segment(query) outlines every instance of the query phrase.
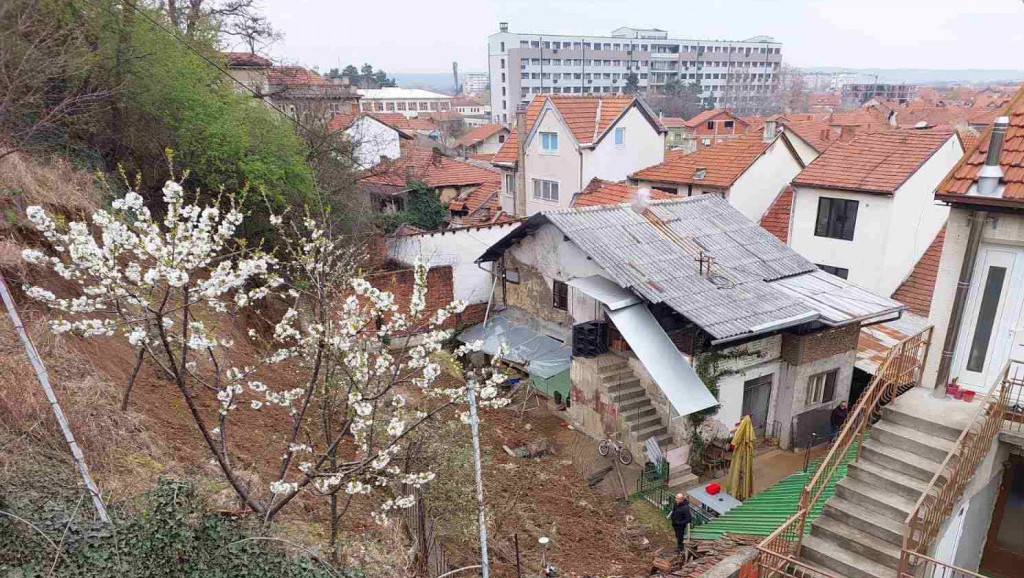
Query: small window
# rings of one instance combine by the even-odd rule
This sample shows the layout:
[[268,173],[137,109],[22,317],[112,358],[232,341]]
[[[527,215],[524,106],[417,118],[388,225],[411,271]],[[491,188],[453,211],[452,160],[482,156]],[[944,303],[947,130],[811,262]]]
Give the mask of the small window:
[[817,218],[815,229],[815,236],[846,240],[853,240],[859,202],[854,200],[820,197]]
[[507,195],[513,195],[515,192],[515,174],[505,174],[505,191]]
[[625,131],[625,127],[620,127],[615,129],[614,137],[616,146],[624,146]]
[[699,167],[695,169],[693,178],[696,180],[702,180],[706,177],[706,173],[707,169],[702,167]]
[[[731,121],[725,121],[724,124],[724,128],[728,129],[732,129],[734,126],[734,121],[729,120]],[[713,75],[716,77],[717,79],[717,75]]]
[[557,152],[558,148],[558,133],[551,133],[541,132],[542,144],[542,150],[545,152]]
[[820,264],[816,265],[823,271],[830,274],[834,275],[843,279],[848,279],[849,270],[846,268],[837,267],[828,265]]
[[503,134],[499,134],[498,137],[498,142],[500,143],[504,143],[506,139],[506,136]]
[[533,179],[533,195],[534,199],[553,202],[558,202],[559,198],[559,185],[557,182],[538,179]]
[[568,285],[562,281],[554,280],[553,283],[553,300],[552,304],[553,308],[561,310],[567,310],[568,306]]
[[715,125],[714,121],[707,121],[706,126],[707,129],[710,130],[714,130],[714,125]]
[[807,392],[805,403],[805,407],[810,407],[834,401],[836,385],[838,374],[838,369],[828,371],[811,376],[808,381]]

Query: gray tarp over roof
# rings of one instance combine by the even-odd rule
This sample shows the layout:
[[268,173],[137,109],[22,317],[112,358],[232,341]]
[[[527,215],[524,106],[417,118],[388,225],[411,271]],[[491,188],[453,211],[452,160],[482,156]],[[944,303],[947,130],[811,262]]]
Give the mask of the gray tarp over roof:
[[496,315],[489,318],[486,324],[478,324],[458,335],[458,339],[465,343],[471,343],[477,340],[483,340],[482,351],[491,355],[496,355],[502,343],[506,344],[510,350],[503,358],[527,366],[528,374],[547,379],[569,369],[571,362],[571,348],[554,339],[521,326],[512,325],[502,315]]

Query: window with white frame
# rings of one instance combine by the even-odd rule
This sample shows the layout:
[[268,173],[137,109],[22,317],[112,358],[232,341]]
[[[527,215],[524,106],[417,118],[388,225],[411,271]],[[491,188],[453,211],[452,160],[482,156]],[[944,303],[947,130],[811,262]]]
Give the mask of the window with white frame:
[[625,138],[625,127],[619,127],[615,129],[614,136],[616,146],[623,146]]
[[533,198],[539,200],[554,202],[558,202],[559,198],[559,183],[552,181],[537,179],[533,179]]
[[510,196],[514,194],[515,190],[515,174],[505,174],[505,193]]
[[553,153],[558,151],[558,133],[541,132],[541,136],[542,152]]
[[807,394],[805,400],[805,407],[810,407],[830,402],[834,400],[838,373],[838,369],[835,369],[814,375],[809,378],[807,388]]

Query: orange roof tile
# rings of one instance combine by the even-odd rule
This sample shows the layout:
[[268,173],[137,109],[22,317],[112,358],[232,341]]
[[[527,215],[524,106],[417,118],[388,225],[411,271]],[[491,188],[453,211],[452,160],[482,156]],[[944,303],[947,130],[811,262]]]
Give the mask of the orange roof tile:
[[687,126],[686,120],[681,118],[675,117],[663,117],[659,119],[662,125],[668,128],[683,128]]
[[367,184],[400,187],[408,187],[408,179],[418,179],[433,188],[447,186],[462,186],[486,183],[494,181],[500,183],[500,174],[496,171],[483,168],[442,155],[435,156],[434,150],[421,147],[410,147],[400,158],[383,162],[365,172],[360,181]]
[[937,276],[944,242],[946,227],[943,226],[916,264],[910,274],[890,297],[905,304],[912,312],[928,317]]
[[698,126],[709,120],[710,120],[717,116],[724,114],[739,122],[745,122],[744,120],[735,116],[726,109],[722,108],[716,108],[699,113],[686,121],[686,126],[693,128]]
[[492,136],[506,129],[502,125],[494,123],[486,123],[475,128],[465,133],[454,142],[459,146],[471,146],[483,141]]
[[[525,133],[529,133],[531,128],[538,118],[545,103],[550,101],[565,121],[576,140],[583,144],[592,144],[607,130],[611,123],[636,102],[635,97],[617,95],[604,97],[592,96],[554,95],[542,94],[533,98],[527,108],[525,115]],[[516,131],[514,130],[491,162],[509,164],[516,164],[518,155]]]
[[270,69],[268,73],[268,84],[273,85],[296,86],[320,86],[329,84],[328,81],[315,72],[302,67],[294,66],[278,66]]
[[760,222],[760,226],[778,238],[784,243],[788,243],[788,236],[791,218],[791,214],[793,199],[793,190],[791,185],[787,185],[762,217]]
[[329,131],[343,130],[349,127],[356,119],[359,115],[356,113],[347,112],[343,113],[336,113],[329,122],[328,127]]
[[[622,182],[614,182],[593,178],[583,190],[574,197],[571,204],[572,208],[586,207],[590,206],[619,204],[632,201],[637,195],[638,188]],[[654,189],[650,189],[650,200],[670,200],[679,196]]]
[[470,214],[484,207],[489,207],[500,209],[500,201],[496,195],[501,189],[501,183],[500,178],[495,178],[461,195],[449,203],[449,210],[456,211],[465,211]]
[[1002,199],[969,196],[965,195],[977,180],[978,172],[985,161],[987,155],[991,132],[991,125],[979,138],[978,143],[968,150],[939,186],[935,196],[941,200],[962,203],[1002,204],[1017,207],[1024,207],[1024,88],[1023,86],[1001,112],[1009,118],[1010,122],[999,159],[1003,174],[1002,183],[1006,185],[1002,192]]
[[271,68],[272,62],[268,59],[249,52],[222,52],[222,56],[226,58],[229,67],[234,67]]
[[[688,154],[672,151],[666,153],[664,162],[641,170],[631,175],[633,179],[676,184],[697,184],[710,187],[727,188],[771,145],[763,141],[760,134],[753,134],[729,140],[723,143]],[[706,169],[703,178],[698,178],[696,173],[699,168]]]
[[877,193],[893,193],[911,176],[945,143],[951,138],[951,133],[934,131],[889,131],[856,136],[848,142],[833,145],[807,166],[793,181],[793,185]]

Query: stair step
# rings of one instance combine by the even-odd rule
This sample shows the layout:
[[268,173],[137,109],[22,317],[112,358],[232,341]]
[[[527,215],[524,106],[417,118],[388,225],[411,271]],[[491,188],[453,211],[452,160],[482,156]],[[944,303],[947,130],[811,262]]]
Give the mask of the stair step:
[[802,548],[802,557],[822,567],[850,578],[892,578],[894,572],[886,566],[858,554],[844,549],[832,542],[813,535],[803,537]]
[[669,480],[667,485],[671,489],[680,492],[695,486],[699,485],[700,482],[698,477],[694,473],[689,473],[684,476],[674,477]]
[[940,463],[941,463],[956,444],[952,441],[942,438],[908,427],[884,420],[876,423],[872,429],[872,437],[882,442],[919,455]]
[[654,409],[649,398],[645,396],[640,398],[633,398],[623,402],[615,403],[616,407],[620,415],[629,415],[636,414],[639,407],[641,412],[645,410],[648,407]]
[[624,360],[618,359],[620,360],[614,360],[599,366],[597,370],[598,374],[602,376],[628,371],[629,367],[628,363]]
[[913,477],[872,462],[862,458],[859,462],[848,464],[848,475],[854,478],[879,487],[890,489],[904,497],[915,502],[928,487],[928,483]]
[[614,393],[610,393],[611,401],[617,404],[624,401],[633,400],[642,397],[646,397],[646,391],[641,387],[637,386],[626,389],[620,390]]
[[640,380],[631,374],[629,374],[629,377],[613,381],[606,381],[602,383],[607,386],[608,393],[615,393],[627,389],[631,389],[636,387],[640,387]]
[[959,437],[962,432],[956,427],[943,423],[928,420],[894,407],[890,406],[883,408],[883,419],[939,437],[955,442]]
[[836,492],[841,498],[852,502],[902,523],[914,507],[914,502],[887,490],[847,476],[840,480],[836,485]]
[[931,480],[935,472],[941,467],[941,463],[922,457],[918,455],[881,442],[876,439],[865,440],[861,448],[862,458],[891,469],[896,470],[920,480],[927,482]]
[[628,425],[629,431],[640,431],[653,426],[661,426],[662,422],[661,417],[655,414],[647,417],[638,421],[634,421]]
[[659,420],[657,424],[655,425],[648,426],[635,432],[638,440],[642,442],[647,440],[649,438],[659,436],[668,432],[668,428]]
[[823,507],[822,517],[827,516],[840,520],[846,524],[873,535],[897,546],[902,546],[902,523],[837,496],[832,496]]
[[660,448],[664,449],[669,448],[674,444],[674,437],[670,434],[664,434],[656,438]]
[[652,416],[657,415],[657,409],[648,403],[644,406],[638,406],[638,408],[631,411],[620,410],[619,415],[628,423],[634,424]]
[[895,570],[899,564],[902,548],[898,546],[831,517],[820,517],[812,523],[811,534],[820,537],[836,544],[846,550],[874,561]]

